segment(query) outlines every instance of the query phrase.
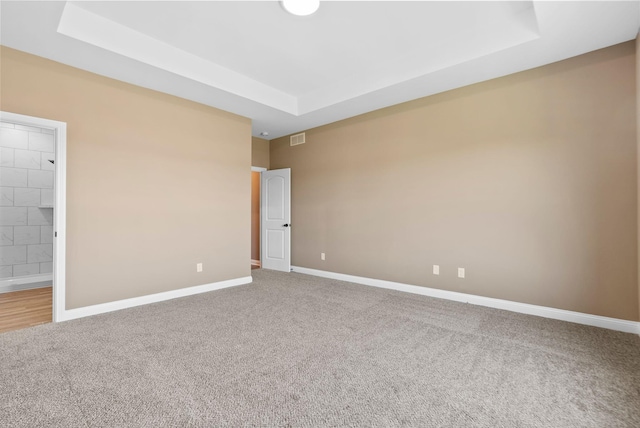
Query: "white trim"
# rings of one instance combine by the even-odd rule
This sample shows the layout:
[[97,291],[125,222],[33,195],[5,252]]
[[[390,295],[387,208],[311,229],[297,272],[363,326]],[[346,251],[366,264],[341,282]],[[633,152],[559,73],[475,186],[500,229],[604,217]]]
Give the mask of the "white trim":
[[259,260],[251,259],[251,264],[254,265],[261,266],[261,261]]
[[45,274],[41,274],[35,275],[6,278],[0,280],[0,294],[18,291],[49,287],[52,287],[53,273],[47,273]]
[[252,166],[251,169],[252,172],[262,172],[267,171],[267,168],[262,167],[258,167]]
[[248,276],[239,278],[174,290],[111,302],[84,307],[65,311],[62,317],[59,321],[65,321],[95,315],[119,310],[168,300],[212,291],[239,285],[247,284],[252,282],[252,277]]
[[28,283],[17,284],[13,284],[6,286],[0,286],[0,294],[10,293],[18,291],[34,290],[35,289],[51,287],[52,285],[52,281],[46,281],[42,282]]
[[47,119],[0,111],[0,120],[10,122],[54,130],[55,140],[55,192],[54,215],[54,228],[56,235],[54,239],[53,294],[53,322],[61,321],[65,308],[66,268],[66,146],[67,142],[66,135],[66,123]]
[[474,295],[400,283],[325,271],[301,267],[292,266],[292,270],[299,273],[361,284],[400,291],[471,304],[559,320],[636,334],[640,335],[640,322],[624,320],[553,308],[516,302],[505,300]]

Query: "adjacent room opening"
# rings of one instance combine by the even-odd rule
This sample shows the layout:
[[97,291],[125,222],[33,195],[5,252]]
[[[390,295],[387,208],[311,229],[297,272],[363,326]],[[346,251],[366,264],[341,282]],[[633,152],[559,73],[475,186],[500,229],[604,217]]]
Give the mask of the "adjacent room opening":
[[261,267],[260,240],[260,224],[261,220],[260,205],[261,207],[260,198],[261,190],[260,186],[261,178],[261,172],[266,170],[266,168],[256,167],[252,167],[251,170],[251,268],[256,269]]
[[55,202],[55,129],[24,124],[4,118],[0,123],[0,170],[2,178],[0,212],[0,333],[45,323],[52,321],[53,303],[54,224]]

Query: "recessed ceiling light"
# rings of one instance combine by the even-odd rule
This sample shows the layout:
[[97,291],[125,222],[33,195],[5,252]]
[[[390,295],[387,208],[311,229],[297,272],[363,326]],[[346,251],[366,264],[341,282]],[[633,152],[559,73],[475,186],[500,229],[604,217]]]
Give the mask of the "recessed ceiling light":
[[318,10],[320,4],[320,0],[282,0],[281,3],[284,9],[288,12],[294,15],[301,16],[306,16],[310,15],[314,13]]

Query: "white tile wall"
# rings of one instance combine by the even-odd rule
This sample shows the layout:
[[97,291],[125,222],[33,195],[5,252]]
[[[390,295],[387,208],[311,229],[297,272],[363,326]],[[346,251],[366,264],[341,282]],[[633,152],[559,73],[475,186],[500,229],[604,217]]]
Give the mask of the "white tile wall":
[[[28,133],[19,130],[4,128],[0,128],[0,147],[12,148],[25,149],[29,149],[29,142]],[[47,151],[53,151],[52,149]]]
[[46,225],[53,226],[53,209],[47,208],[28,207],[28,225],[35,225],[37,226]]
[[41,189],[40,192],[40,205],[43,206],[53,206],[54,202],[54,193],[53,189]]
[[39,263],[30,263],[32,264],[13,265],[13,275],[16,276],[34,275],[40,273],[40,268]]
[[13,276],[12,270],[13,272],[12,266],[0,266],[0,278],[9,278]]
[[13,245],[13,237],[14,231],[13,233],[14,228],[11,226],[0,226],[0,246],[4,246]]
[[53,208],[42,209],[38,206],[54,206],[54,177],[55,165],[48,161],[54,159],[54,134],[53,130],[8,123],[0,122],[0,207],[0,278],[52,272],[53,246]]
[[40,168],[43,170],[48,170],[52,171],[55,169],[55,165],[50,162],[50,160],[55,160],[55,158],[54,153],[42,152],[40,152],[41,154]]
[[0,207],[0,226],[12,226],[27,225],[27,207]]
[[40,243],[53,243],[53,226],[40,226]]
[[40,205],[41,191],[40,189],[28,188],[20,188],[16,187],[14,190],[14,201],[13,205],[21,207],[26,206],[32,206],[36,207]]
[[0,182],[3,186],[10,187],[28,187],[28,169],[21,169],[5,167],[0,167]]
[[40,169],[41,159],[41,152],[37,151],[23,150],[19,149],[15,149],[14,154],[14,168]]
[[11,148],[0,147],[0,167],[13,167],[14,165],[14,155],[15,149]]
[[28,172],[28,187],[39,188],[53,188],[54,182],[54,171],[39,170],[29,169]]
[[51,262],[41,262],[40,264],[39,262],[40,273],[52,273],[53,271],[53,263]]
[[51,262],[53,259],[53,244],[37,244],[35,245],[28,245],[28,254],[27,259],[28,263]]
[[8,265],[23,264],[27,263],[27,245],[17,246],[11,246],[3,247],[0,253],[0,265],[4,266]]
[[29,132],[28,135],[28,149],[31,150],[45,152],[54,152],[54,136],[50,134],[43,134],[39,133]]
[[14,245],[40,244],[40,230],[40,226],[14,226]]
[[14,204],[14,188],[12,187],[0,187],[0,206],[13,206]]

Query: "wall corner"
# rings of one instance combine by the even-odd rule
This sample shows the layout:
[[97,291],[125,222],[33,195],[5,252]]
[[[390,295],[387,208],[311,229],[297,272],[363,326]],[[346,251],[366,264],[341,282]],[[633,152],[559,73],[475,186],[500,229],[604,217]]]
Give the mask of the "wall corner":
[[637,148],[636,152],[637,160],[636,164],[637,178],[637,190],[638,194],[637,201],[637,213],[638,219],[637,224],[638,244],[637,248],[638,266],[638,309],[637,320],[640,321],[640,30],[636,36],[635,45],[636,75],[636,124],[637,132],[636,130]]

